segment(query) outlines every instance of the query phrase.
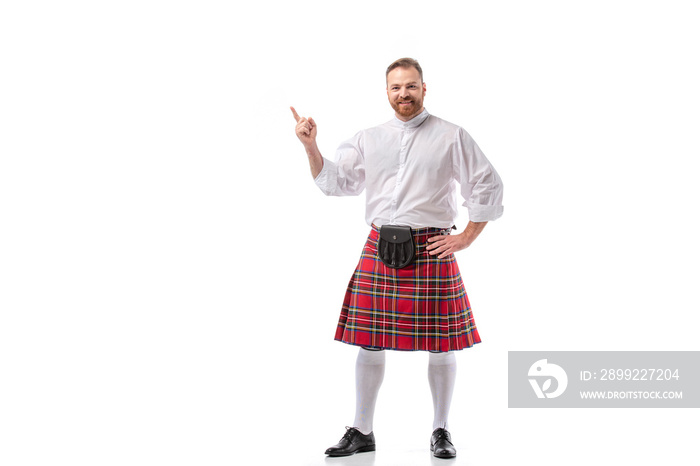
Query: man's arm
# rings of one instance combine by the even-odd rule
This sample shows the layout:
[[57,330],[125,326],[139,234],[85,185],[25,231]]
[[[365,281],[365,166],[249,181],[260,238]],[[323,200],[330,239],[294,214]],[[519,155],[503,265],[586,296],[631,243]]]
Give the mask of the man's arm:
[[454,147],[456,152],[453,153],[457,160],[455,164],[459,169],[457,180],[461,186],[461,192],[465,200],[464,204],[469,210],[469,217],[480,221],[470,221],[464,231],[457,235],[443,235],[432,237],[427,240],[433,244],[428,246],[429,254],[443,258],[455,252],[469,247],[485,227],[489,220],[497,220],[502,214],[503,208],[501,204],[503,192],[502,182],[498,174],[471,137],[466,131],[461,128],[456,135]]
[[440,235],[429,238],[428,242],[433,243],[427,247],[430,255],[434,255],[439,254],[438,258],[443,258],[458,251],[469,247],[482,231],[488,222],[475,222],[469,221],[468,225],[462,233],[455,235]]
[[315,180],[323,168],[323,158],[316,143],[317,126],[312,118],[300,117],[292,106],[290,108],[297,123],[295,131],[297,136],[304,146],[307,154],[312,175]]

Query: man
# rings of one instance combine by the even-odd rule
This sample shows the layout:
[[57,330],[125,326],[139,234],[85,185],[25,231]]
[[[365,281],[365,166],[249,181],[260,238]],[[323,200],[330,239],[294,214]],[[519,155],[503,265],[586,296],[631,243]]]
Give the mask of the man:
[[[384,349],[429,351],[428,377],[433,399],[434,418],[431,448],[435,457],[450,458],[457,456],[446,424],[457,370],[454,352],[481,342],[453,253],[470,246],[488,222],[502,216],[502,183],[497,173],[465,130],[429,114],[423,105],[426,88],[419,63],[407,57],[393,62],[386,71],[387,95],[396,116],[390,122],[360,132],[338,148],[336,162],[323,158],[316,144],[317,126],[313,119],[301,117],[291,108],[296,121],[296,133],[306,150],[314,181],[326,195],[357,195],[366,189],[366,220],[372,229],[346,293],[335,337],[339,341],[360,347],[356,364],[356,412],[354,422],[337,445],[325,450],[329,456],[343,456],[374,450],[373,417],[378,392],[384,376],[385,358]],[[450,235],[457,215],[455,197],[457,182],[471,219],[462,234]]]

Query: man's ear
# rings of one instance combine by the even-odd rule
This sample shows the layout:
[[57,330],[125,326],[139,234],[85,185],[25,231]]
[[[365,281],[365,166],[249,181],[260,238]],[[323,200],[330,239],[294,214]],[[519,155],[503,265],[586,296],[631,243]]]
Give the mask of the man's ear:
[[423,87],[423,96],[425,96],[427,90],[426,85],[426,84],[424,81],[422,85]]

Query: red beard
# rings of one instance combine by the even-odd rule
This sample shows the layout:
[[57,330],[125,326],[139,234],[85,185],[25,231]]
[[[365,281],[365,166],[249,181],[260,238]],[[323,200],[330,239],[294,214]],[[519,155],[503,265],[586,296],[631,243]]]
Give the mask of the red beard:
[[[419,103],[414,100],[407,101],[404,100],[400,101],[395,101],[390,103],[395,112],[402,116],[407,117],[413,115],[419,107]],[[401,102],[412,102],[408,105],[400,105]]]

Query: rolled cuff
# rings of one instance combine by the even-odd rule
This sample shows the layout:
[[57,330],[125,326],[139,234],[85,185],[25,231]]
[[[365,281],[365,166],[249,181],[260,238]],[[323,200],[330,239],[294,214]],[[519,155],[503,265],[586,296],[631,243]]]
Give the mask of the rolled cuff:
[[324,194],[328,195],[332,195],[335,193],[337,186],[337,175],[336,177],[337,168],[335,163],[323,157],[323,168],[314,180],[315,183]]
[[469,215],[469,220],[473,222],[482,222],[495,220],[501,217],[503,213],[503,205],[481,205],[464,203],[467,208]]

